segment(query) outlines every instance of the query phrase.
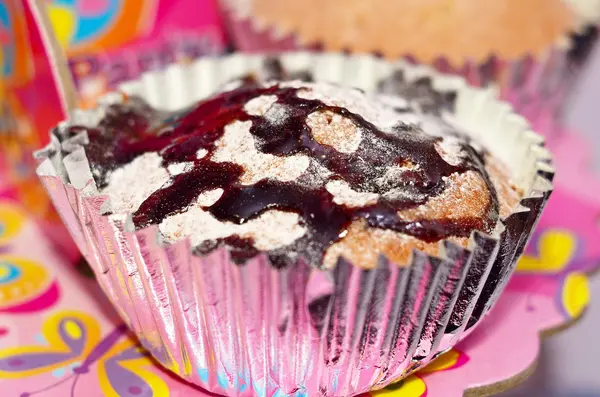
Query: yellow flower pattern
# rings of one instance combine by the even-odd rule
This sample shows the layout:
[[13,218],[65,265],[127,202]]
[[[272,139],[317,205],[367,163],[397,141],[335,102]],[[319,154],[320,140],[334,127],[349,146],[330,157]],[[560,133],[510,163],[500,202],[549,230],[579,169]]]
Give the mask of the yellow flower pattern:
[[563,270],[569,263],[576,251],[576,239],[571,232],[563,230],[549,230],[542,234],[538,241],[537,245],[539,256],[537,257],[525,254],[520,259],[516,270],[522,273],[556,273]]
[[0,245],[6,244],[18,235],[21,229],[25,216],[22,210],[18,207],[7,202],[0,202]]
[[380,390],[370,392],[371,397],[421,397],[426,394],[427,388],[422,376],[431,373],[454,369],[464,365],[468,360],[467,356],[462,352],[453,349],[441,356],[426,367],[418,372],[400,381]]
[[590,301],[590,294],[588,278],[583,272],[573,270],[564,275],[564,279],[558,275],[564,274],[568,267],[576,264],[577,254],[577,238],[571,231],[559,229],[546,229],[537,242],[537,256],[526,254],[521,257],[517,266],[517,274],[538,278],[551,277],[562,282],[559,299],[563,309],[570,318],[577,318],[581,316]]

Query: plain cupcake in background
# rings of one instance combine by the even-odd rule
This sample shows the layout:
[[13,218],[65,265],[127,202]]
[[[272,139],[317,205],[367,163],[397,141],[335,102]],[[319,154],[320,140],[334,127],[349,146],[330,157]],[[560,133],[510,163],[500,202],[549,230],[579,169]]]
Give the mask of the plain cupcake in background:
[[233,40],[239,50],[253,52],[276,51],[306,48],[376,54],[389,59],[404,57],[415,62],[433,65],[441,71],[460,74],[474,85],[495,84],[503,98],[510,101],[517,110],[533,122],[541,118],[553,118],[563,103],[597,36],[596,28],[600,15],[600,0],[503,0],[488,2],[476,0],[325,0],[289,1],[267,0],[221,0],[222,10]]

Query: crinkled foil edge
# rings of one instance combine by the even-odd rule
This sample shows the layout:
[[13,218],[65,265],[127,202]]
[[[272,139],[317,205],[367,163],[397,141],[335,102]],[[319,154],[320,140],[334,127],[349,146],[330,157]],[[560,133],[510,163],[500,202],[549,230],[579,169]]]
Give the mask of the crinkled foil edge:
[[[351,396],[384,386],[420,368],[461,340],[489,311],[501,293],[552,190],[552,162],[541,137],[530,131],[526,120],[513,113],[509,105],[498,101],[492,91],[468,87],[459,77],[444,76],[426,67],[414,67],[403,62],[391,63],[369,56],[349,56],[337,54],[290,53],[278,55],[286,70],[310,70],[317,81],[324,80],[374,91],[380,81],[401,68],[408,80],[430,75],[436,89],[457,91],[455,119],[493,148],[503,148],[499,157],[511,165],[515,181],[526,188],[526,195],[512,214],[505,218],[494,236],[473,232],[467,249],[444,240],[439,258],[415,250],[409,267],[399,267],[382,258],[377,269],[365,270],[343,260],[331,271],[314,270],[301,261],[286,270],[274,270],[262,255],[241,266],[235,265],[224,248],[202,257],[194,255],[188,239],[172,244],[162,243],[156,226],[134,231],[130,214],[101,215],[111,209],[107,198],[98,194],[82,145],[88,143],[85,134],[61,141],[57,138],[70,125],[96,125],[104,109],[77,112],[53,131],[50,144],[37,154],[40,162],[37,173],[104,290],[124,320],[159,362],[180,376],[212,392],[232,396]],[[125,93],[140,95],[156,106],[173,110],[206,96],[225,81],[260,67],[265,57],[237,55],[203,59],[186,66],[174,65],[162,72],[153,72],[123,86]],[[102,100],[106,105],[122,99],[123,94],[113,93]]]

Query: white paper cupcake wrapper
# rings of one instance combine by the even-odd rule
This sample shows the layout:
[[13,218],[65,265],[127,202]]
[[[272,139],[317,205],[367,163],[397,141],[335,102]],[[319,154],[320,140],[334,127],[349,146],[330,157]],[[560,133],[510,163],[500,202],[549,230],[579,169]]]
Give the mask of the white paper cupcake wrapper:
[[[273,269],[263,254],[241,266],[233,264],[225,248],[202,257],[193,255],[189,239],[168,245],[162,242],[156,226],[134,231],[131,214],[101,215],[111,208],[107,198],[98,194],[83,147],[86,136],[65,139],[64,132],[69,125],[96,125],[102,114],[102,109],[77,113],[54,130],[51,144],[38,154],[41,162],[37,172],[78,245],[95,272],[102,287],[128,325],[161,363],[182,377],[216,393],[232,396],[349,396],[382,387],[420,368],[462,339],[490,310],[506,283],[552,189],[550,154],[542,147],[543,139],[529,130],[526,122],[489,91],[467,87],[461,78],[440,75],[428,68],[389,63],[369,56],[345,56],[337,54],[292,53],[278,56],[288,71],[309,71],[313,78],[375,91],[381,81],[400,68],[408,80],[429,75],[435,89],[456,91],[455,120],[509,166],[515,182],[527,192],[517,209],[500,224],[495,237],[473,232],[467,249],[444,240],[439,258],[415,250],[410,266],[399,267],[382,258],[377,269],[365,270],[342,259],[333,270],[325,271],[308,267],[302,261],[284,270]],[[123,86],[125,92],[142,96],[153,105],[168,110],[178,109],[206,96],[231,79],[259,68],[265,57],[236,55],[220,58],[203,59],[187,66],[175,65],[162,72],[153,72]],[[122,100],[121,94],[110,94],[103,103]]]

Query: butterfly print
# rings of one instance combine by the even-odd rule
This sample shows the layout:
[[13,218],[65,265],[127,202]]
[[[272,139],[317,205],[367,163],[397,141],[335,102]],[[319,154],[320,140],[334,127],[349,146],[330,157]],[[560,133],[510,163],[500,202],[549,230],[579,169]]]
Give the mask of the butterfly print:
[[117,397],[161,397],[169,395],[168,387],[158,375],[148,369],[152,364],[150,357],[141,347],[128,336],[125,325],[118,326],[102,338],[100,327],[96,319],[85,313],[73,311],[63,311],[53,315],[44,323],[42,333],[48,344],[44,346],[29,346],[10,348],[0,351],[0,378],[21,378],[50,372],[59,368],[72,367],[72,373],[40,390],[22,391],[20,397],[28,397],[44,393],[49,390],[69,384],[70,396],[75,397],[78,381],[84,376],[96,373],[104,396]]

